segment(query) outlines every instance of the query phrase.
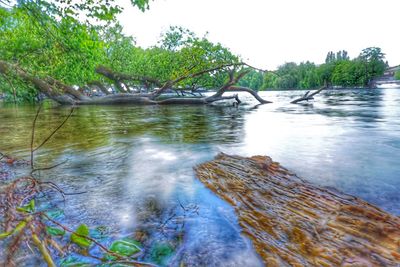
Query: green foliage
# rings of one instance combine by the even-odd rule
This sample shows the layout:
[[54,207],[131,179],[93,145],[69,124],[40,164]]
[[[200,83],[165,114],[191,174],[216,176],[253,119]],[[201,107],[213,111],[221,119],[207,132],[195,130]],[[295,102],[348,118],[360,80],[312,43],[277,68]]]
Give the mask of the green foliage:
[[162,265],[164,265],[174,252],[174,250],[172,246],[166,243],[158,243],[154,245],[151,250],[151,260],[156,263]]
[[192,43],[196,38],[195,34],[189,30],[182,27],[174,26],[170,26],[169,30],[161,35],[161,40],[160,38],[159,43],[160,47],[167,50],[176,51],[182,48],[186,45]]
[[348,52],[346,50],[342,50],[335,53],[331,51],[329,52],[328,53],[326,57],[325,63],[330,64],[328,63],[332,63],[343,60],[349,60]]
[[140,247],[140,243],[136,241],[131,239],[125,238],[126,239],[118,240],[114,241],[111,245],[109,249],[109,250],[122,256],[126,256],[128,257],[133,255],[136,254],[141,251]]
[[359,57],[351,60],[345,50],[339,51],[336,53],[328,52],[325,63],[318,66],[310,62],[301,63],[298,65],[292,62],[279,66],[275,73],[266,73],[263,78],[263,82],[260,88],[263,90],[268,89],[301,89],[316,88],[323,85],[345,87],[363,87],[368,86],[369,82],[375,77],[382,75],[386,66],[384,60],[384,56],[380,48],[372,47],[363,50]]
[[79,225],[75,232],[75,233],[72,234],[70,238],[72,242],[78,245],[83,248],[86,248],[90,246],[92,242],[92,241],[86,238],[84,238],[89,236],[89,229],[87,225],[86,224],[82,224],[80,225]]
[[253,70],[249,73],[239,81],[239,85],[242,86],[246,87],[251,88],[258,91],[258,90],[262,89],[263,81],[264,83],[263,72]]
[[400,80],[400,71],[396,71],[395,75],[395,79],[398,80]]
[[[68,19],[86,18],[86,22],[106,21],[105,22],[115,21],[117,15],[122,12],[123,8],[117,0],[95,0],[97,1],[89,0],[78,1],[66,0],[41,0],[34,2],[38,5],[48,14],[51,14],[53,17],[58,18],[62,17]],[[17,1],[7,0],[2,0],[0,3],[0,7],[19,7],[28,5],[33,2],[29,0],[21,0]],[[130,0],[131,4],[143,11],[149,8],[149,0]]]
[[93,264],[85,262],[83,262],[80,258],[72,256],[67,256],[67,257],[62,259],[60,262],[60,266],[63,267],[88,267],[93,266]]
[[19,207],[16,208],[17,211],[23,212],[30,213],[34,212],[35,208],[35,202],[33,198],[27,205]]
[[[98,34],[92,26],[79,23],[78,21],[70,17],[63,18],[59,20],[54,19],[43,11],[42,7],[28,3],[24,7],[20,7],[10,10],[2,9],[2,19],[4,22],[4,26],[0,28],[0,58],[7,61],[14,62],[23,68],[41,77],[45,77],[50,76],[66,83],[80,85],[86,81],[95,78],[94,70],[97,65],[105,56],[103,47],[104,45],[100,40]],[[29,12],[25,9],[29,5]],[[32,12],[38,16],[32,16]]]
[[61,236],[65,235],[65,231],[62,229],[61,229],[54,227],[46,226],[46,231],[49,235],[54,236]]
[[[226,63],[238,62],[239,58],[231,53],[228,49],[219,44],[212,43],[206,37],[200,38],[188,30],[181,27],[171,27],[169,31],[163,34],[158,45],[147,49],[137,47],[133,38],[122,35],[122,28],[118,23],[114,23],[101,26],[79,21],[73,16],[67,16],[56,19],[53,11],[49,11],[49,7],[41,2],[23,2],[12,9],[0,8],[2,27],[0,27],[0,59],[14,64],[42,79],[51,77],[66,84],[83,87],[91,81],[102,80],[106,83],[112,83],[94,72],[98,65],[105,65],[115,71],[156,78],[162,82],[174,79],[183,75]],[[0,92],[6,93],[6,100],[18,101],[23,100],[33,100],[39,97],[36,91],[14,77],[10,80],[5,77],[0,77]],[[211,73],[192,79],[188,79],[176,86],[183,88],[213,88],[218,87],[224,83],[226,76],[218,73]],[[129,85],[152,89],[156,85],[133,83]],[[8,77],[12,77],[12,73],[8,73]]]
[[[105,35],[107,38],[107,60],[106,64],[112,69],[119,72],[129,73],[156,78],[161,81],[165,81],[174,79],[183,75],[226,63],[239,62],[239,58],[233,54],[219,43],[215,44],[211,42],[205,37],[201,38],[197,37],[194,33],[181,27],[171,27],[170,30],[162,35],[158,45],[147,49],[143,49],[135,46],[133,39],[122,35],[119,28],[110,29]],[[214,88],[219,86],[226,80],[225,76],[215,73],[210,75],[206,74],[199,78],[186,80],[177,85],[180,87],[194,87],[197,85],[204,87]]]

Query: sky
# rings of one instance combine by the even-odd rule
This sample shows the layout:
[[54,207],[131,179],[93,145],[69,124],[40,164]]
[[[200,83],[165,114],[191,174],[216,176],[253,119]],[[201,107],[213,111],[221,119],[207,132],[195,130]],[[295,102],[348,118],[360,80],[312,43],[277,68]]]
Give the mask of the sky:
[[357,57],[363,48],[380,46],[391,66],[400,64],[400,25],[399,20],[400,0],[155,0],[150,3],[150,9],[144,13],[130,6],[128,2],[124,2],[125,9],[118,19],[124,27],[124,32],[135,37],[138,45],[148,47],[157,43],[161,33],[166,31],[171,25],[184,27],[194,32],[199,36],[207,35],[208,39],[214,42],[219,42],[230,49],[234,53],[240,55],[244,61],[257,67],[272,70],[287,62],[294,62],[298,63],[309,60],[318,64],[323,63],[328,52],[333,51],[346,50],[351,58]]

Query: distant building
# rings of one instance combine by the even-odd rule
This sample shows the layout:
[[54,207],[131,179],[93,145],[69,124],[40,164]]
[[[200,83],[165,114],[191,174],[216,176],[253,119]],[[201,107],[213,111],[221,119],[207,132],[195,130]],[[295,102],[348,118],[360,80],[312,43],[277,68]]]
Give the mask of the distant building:
[[400,65],[397,66],[391,67],[389,67],[387,68],[384,73],[384,76],[394,76],[397,70],[398,72],[400,69]]
[[383,76],[377,77],[372,80],[370,84],[370,87],[375,88],[400,88],[400,81],[395,79],[395,73],[400,70],[400,65],[397,66],[389,67],[384,71],[384,72]]

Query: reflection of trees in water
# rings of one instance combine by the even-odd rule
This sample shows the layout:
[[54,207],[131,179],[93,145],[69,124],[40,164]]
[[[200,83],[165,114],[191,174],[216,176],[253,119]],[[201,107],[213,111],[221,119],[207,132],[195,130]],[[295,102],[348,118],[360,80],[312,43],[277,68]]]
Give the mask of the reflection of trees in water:
[[384,92],[381,90],[367,90],[357,89],[355,90],[329,90],[322,93],[320,99],[314,103],[305,103],[301,105],[294,106],[287,106],[279,108],[278,111],[285,113],[303,115],[308,114],[312,115],[317,114],[327,117],[336,118],[351,118],[357,121],[366,123],[379,121],[384,118],[381,108],[384,106]]
[[324,104],[332,106],[350,105],[363,106],[380,106],[383,99],[383,91],[375,89],[366,90],[362,89],[356,89],[354,90],[332,90],[324,92]]
[[[159,138],[161,142],[170,143],[228,143],[239,142],[243,136],[243,111],[229,107],[207,106],[172,106],[138,107],[124,106],[116,107],[92,106],[90,107],[78,107],[71,118],[46,146],[46,149],[50,149],[53,157],[62,154],[65,149],[82,150],[92,150],[105,145],[110,145],[118,139],[124,137],[153,136]],[[11,109],[3,109],[1,117],[2,124],[0,145],[6,151],[13,151],[28,148],[32,122],[35,112],[33,107],[18,109],[18,113]],[[63,118],[68,112],[67,108],[60,107],[44,109],[37,122],[37,140],[42,140]]]

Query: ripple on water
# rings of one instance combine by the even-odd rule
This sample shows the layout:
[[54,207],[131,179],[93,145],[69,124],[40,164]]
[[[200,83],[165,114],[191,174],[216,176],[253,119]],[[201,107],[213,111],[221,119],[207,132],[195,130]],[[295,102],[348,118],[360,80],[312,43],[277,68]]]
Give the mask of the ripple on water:
[[[249,96],[239,95],[246,104],[237,109],[232,107],[216,106],[199,107],[187,106],[156,106],[152,107],[108,106],[78,107],[68,122],[36,156],[38,164],[45,166],[69,160],[55,170],[41,173],[41,178],[58,184],[66,191],[87,193],[67,197],[64,222],[72,225],[83,222],[97,226],[106,225],[111,227],[115,235],[131,235],[137,228],[165,221],[171,212],[183,213],[180,204],[199,206],[199,214],[191,213],[184,227],[185,236],[183,245],[177,248],[176,262],[182,259],[194,265],[258,266],[259,262],[246,238],[242,237],[232,208],[212,194],[194,178],[192,166],[213,158],[220,151],[232,154],[252,155],[256,154],[267,155],[298,174],[319,185],[335,187],[342,191],[364,198],[390,212],[400,215],[400,200],[398,196],[400,185],[398,160],[400,155],[400,90],[346,90],[342,91],[327,91],[315,97],[315,101],[304,105],[288,105],[290,99],[305,92],[261,92],[262,96],[275,103],[260,106]],[[0,150],[21,157],[28,157],[30,131],[35,109],[31,106],[0,107]],[[69,108],[56,107],[45,109],[38,121],[36,140],[42,140],[68,114]],[[163,238],[154,227],[150,234],[154,239]],[[154,213],[145,212],[152,207]]]

